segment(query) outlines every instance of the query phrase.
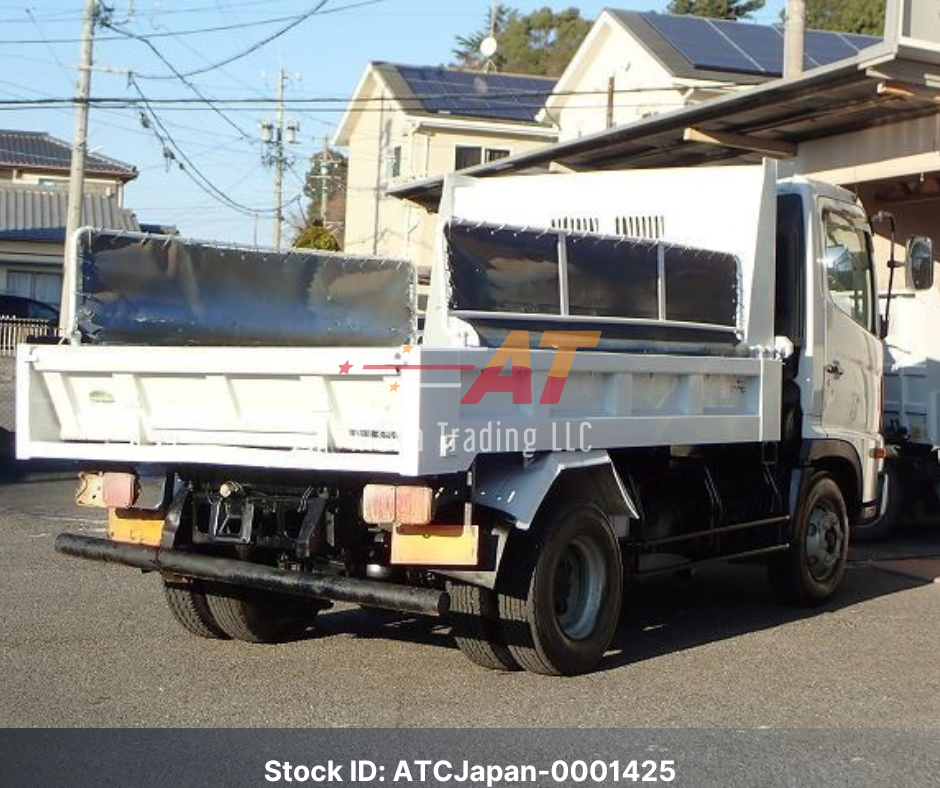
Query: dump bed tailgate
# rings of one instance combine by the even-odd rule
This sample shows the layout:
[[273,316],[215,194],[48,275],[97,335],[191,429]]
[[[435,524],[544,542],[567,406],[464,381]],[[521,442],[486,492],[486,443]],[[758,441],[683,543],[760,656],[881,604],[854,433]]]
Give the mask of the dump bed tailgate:
[[[401,349],[198,348],[57,346],[21,346],[18,358],[18,451],[21,457],[50,457],[116,461],[231,464],[246,464],[270,467],[399,471],[407,433],[405,398],[389,396],[393,370],[364,370],[365,365],[390,366],[400,359]],[[345,363],[353,364],[355,375],[342,372]]]

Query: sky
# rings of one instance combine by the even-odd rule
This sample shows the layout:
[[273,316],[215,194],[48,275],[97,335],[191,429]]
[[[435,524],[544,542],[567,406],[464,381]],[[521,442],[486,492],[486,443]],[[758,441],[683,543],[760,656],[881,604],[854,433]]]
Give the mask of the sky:
[[[140,222],[175,225],[188,237],[269,245],[272,239],[273,171],[262,163],[259,123],[273,119],[276,78],[281,62],[291,77],[286,88],[287,120],[300,122],[298,143],[289,147],[292,161],[284,180],[286,213],[298,213],[302,205],[301,189],[309,160],[332,134],[369,61],[380,60],[421,65],[447,65],[457,37],[482,28],[492,0],[189,0],[111,0],[115,30],[97,28],[91,96],[101,98],[134,98],[136,103],[91,107],[88,149],[135,166],[141,174],[126,190],[125,206],[136,213]],[[83,0],[0,0],[0,128],[47,132],[71,142],[75,115],[68,106],[11,106],[3,101],[69,98],[75,93]],[[606,6],[632,10],[664,11],[667,0],[631,2],[561,2],[510,0],[508,4],[524,13],[548,4],[556,10],[575,6],[591,20]],[[770,0],[752,21],[776,23],[784,0]],[[319,11],[267,44],[264,40],[319,6]],[[188,75],[251,50],[250,54],[199,74]],[[165,161],[163,148],[173,148],[176,162]],[[161,99],[189,99],[187,104],[165,105]],[[142,125],[142,109],[148,114],[148,129]],[[235,102],[213,107],[207,100]]]

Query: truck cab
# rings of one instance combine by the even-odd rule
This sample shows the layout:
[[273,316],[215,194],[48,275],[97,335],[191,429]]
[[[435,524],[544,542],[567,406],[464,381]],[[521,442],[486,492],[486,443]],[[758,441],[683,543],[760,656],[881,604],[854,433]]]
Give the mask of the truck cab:
[[[786,359],[787,381],[784,392],[786,430],[801,422],[801,436],[810,454],[823,450],[842,459],[842,472],[859,483],[860,507],[856,519],[869,522],[877,513],[882,447],[881,426],[883,357],[871,228],[867,215],[856,198],[843,189],[807,179],[787,179],[778,184],[777,235],[776,333],[793,344],[794,355]],[[799,413],[790,413],[796,402],[796,389],[799,393]]]

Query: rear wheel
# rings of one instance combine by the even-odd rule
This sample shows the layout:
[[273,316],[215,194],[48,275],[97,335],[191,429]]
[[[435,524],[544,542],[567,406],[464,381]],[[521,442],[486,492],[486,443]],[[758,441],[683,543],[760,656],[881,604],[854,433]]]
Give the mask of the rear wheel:
[[542,515],[534,525],[537,530],[513,551],[506,572],[505,588],[500,589],[499,606],[504,636],[514,658],[525,670],[550,675],[574,675],[591,670],[602,658],[613,637],[618,623],[623,584],[623,574],[620,546],[606,517],[595,505],[587,502],[576,502]]
[[215,585],[206,594],[209,610],[221,629],[232,639],[255,643],[279,643],[298,639],[312,624],[317,614],[328,602],[322,605],[288,596],[254,591],[233,586]]
[[770,567],[770,579],[775,592],[783,601],[801,605],[819,605],[832,597],[844,575],[848,555],[849,527],[846,507],[840,488],[827,473],[817,473],[813,478],[794,524],[791,546],[787,553]]
[[498,599],[495,591],[451,580],[447,586],[450,599],[449,617],[452,625],[452,633],[461,652],[474,663],[488,669],[502,671],[518,670],[519,666],[506,644],[499,624]]
[[164,595],[168,606],[177,623],[185,630],[197,636],[210,639],[227,639],[228,635],[223,631],[210,611],[206,596],[199,581],[182,578],[163,578]]

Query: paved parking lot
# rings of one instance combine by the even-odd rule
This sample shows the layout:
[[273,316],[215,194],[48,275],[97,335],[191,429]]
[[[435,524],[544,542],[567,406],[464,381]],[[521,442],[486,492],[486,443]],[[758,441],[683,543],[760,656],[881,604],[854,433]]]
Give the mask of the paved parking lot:
[[[103,527],[102,517],[72,507],[73,482],[60,474],[41,474],[0,486],[0,725],[167,726],[447,726],[940,727],[940,584],[896,573],[910,556],[940,556],[940,524],[908,527],[901,539],[876,549],[857,550],[839,601],[811,614],[773,604],[759,568],[722,566],[689,580],[662,579],[629,589],[625,615],[613,649],[596,674],[572,679],[489,673],[466,663],[443,627],[430,620],[370,613],[346,605],[324,614],[304,641],[275,647],[198,640],[178,630],[163,605],[157,579],[128,569],[83,562],[54,555],[51,541],[61,530],[96,531]],[[871,562],[899,558],[884,571]],[[925,579],[936,561],[920,565]]]

